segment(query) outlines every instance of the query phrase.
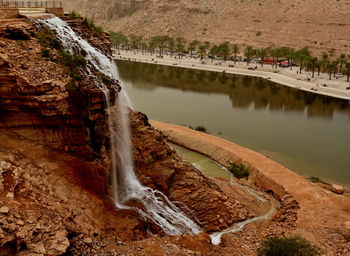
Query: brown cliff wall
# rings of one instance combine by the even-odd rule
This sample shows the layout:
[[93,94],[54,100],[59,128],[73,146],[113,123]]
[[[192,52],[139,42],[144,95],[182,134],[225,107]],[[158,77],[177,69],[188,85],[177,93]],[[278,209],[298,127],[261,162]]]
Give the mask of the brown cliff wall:
[[[17,20],[0,25],[1,46],[0,51],[0,109],[1,113],[0,122],[0,128],[15,130],[20,134],[43,144],[90,159],[101,155],[104,147],[109,145],[105,135],[109,133],[106,124],[106,118],[104,98],[102,93],[95,85],[88,81],[83,81],[75,87],[71,87],[71,79],[68,74],[67,68],[53,60],[42,56],[43,46],[40,38],[36,38],[37,27],[32,23]],[[109,49],[109,45],[104,45],[104,41],[95,38],[95,44],[99,44],[101,48]],[[57,55],[53,49],[48,50]]]
[[19,16],[19,12],[18,8],[1,8],[0,6],[0,19],[6,19],[15,18]]

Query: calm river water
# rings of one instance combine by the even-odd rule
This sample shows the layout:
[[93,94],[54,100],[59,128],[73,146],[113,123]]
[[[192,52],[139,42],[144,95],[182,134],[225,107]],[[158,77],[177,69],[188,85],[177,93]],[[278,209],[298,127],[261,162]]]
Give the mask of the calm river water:
[[284,86],[259,78],[187,69],[121,61],[116,61],[120,78],[133,103],[134,109],[142,111],[151,119],[193,127],[204,126],[208,132],[259,152],[265,155],[304,176],[316,176],[328,181],[350,186],[350,106],[348,101],[313,94]]

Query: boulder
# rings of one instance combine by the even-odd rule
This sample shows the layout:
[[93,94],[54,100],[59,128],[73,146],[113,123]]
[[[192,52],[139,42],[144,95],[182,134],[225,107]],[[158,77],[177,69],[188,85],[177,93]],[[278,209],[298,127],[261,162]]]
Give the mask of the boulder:
[[344,187],[340,185],[334,184],[332,184],[331,187],[331,191],[334,193],[339,194],[343,194],[344,192]]

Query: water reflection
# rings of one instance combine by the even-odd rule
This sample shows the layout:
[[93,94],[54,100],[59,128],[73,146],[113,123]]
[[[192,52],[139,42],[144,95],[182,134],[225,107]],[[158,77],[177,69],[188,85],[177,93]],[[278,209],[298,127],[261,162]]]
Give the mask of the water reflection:
[[203,71],[147,64],[117,61],[120,79],[134,104],[135,108],[144,112],[152,119],[193,127],[204,126],[208,132],[257,151],[269,157],[302,175],[309,176],[318,176],[327,180],[350,185],[350,160],[349,156],[350,148],[350,109],[348,101],[335,99],[302,91],[277,84],[260,78]]
[[311,118],[319,117],[332,119],[335,110],[350,116],[350,109],[348,101],[315,94],[280,85],[270,81],[260,78],[222,73],[163,66],[159,65],[137,63],[118,61],[118,68],[120,72],[121,79],[132,81],[134,87],[143,90],[153,90],[159,87],[164,87],[178,89],[182,91],[190,91],[210,94],[211,93],[228,95],[234,108],[248,108],[252,106],[256,109],[268,109],[271,111],[282,111],[287,113],[295,111],[300,112],[306,112],[307,116]]

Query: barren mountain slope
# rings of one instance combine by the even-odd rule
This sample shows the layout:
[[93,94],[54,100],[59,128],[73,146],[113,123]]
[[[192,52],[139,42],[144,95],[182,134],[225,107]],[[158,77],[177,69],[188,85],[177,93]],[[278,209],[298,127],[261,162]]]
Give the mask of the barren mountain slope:
[[166,34],[173,36],[182,36],[189,40],[197,39],[214,43],[225,41],[235,42],[244,45],[252,45],[256,47],[263,47],[277,45],[287,45],[293,47],[301,47],[308,46],[317,53],[334,49],[337,53],[342,52],[350,54],[350,0],[220,0],[117,0],[96,1],[86,0],[72,1],[64,0],[66,10],[75,10],[94,19],[97,23],[102,24],[107,28],[116,31],[121,31],[129,35],[141,35],[145,38],[155,35]]

